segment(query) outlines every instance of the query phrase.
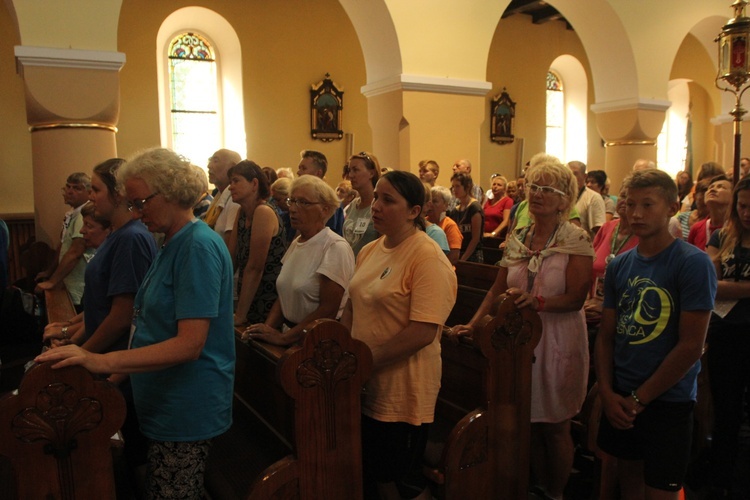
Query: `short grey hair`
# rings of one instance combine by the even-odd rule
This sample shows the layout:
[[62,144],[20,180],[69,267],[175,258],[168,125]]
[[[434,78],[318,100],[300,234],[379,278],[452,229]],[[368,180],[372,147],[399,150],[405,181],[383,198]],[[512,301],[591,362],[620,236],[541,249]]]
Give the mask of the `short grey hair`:
[[430,191],[433,200],[437,197],[441,198],[445,204],[449,205],[452,200],[452,195],[449,188],[442,186],[433,186]]
[[83,184],[86,189],[90,191],[91,185],[91,177],[87,174],[83,172],[76,172],[71,174],[67,177],[66,182],[70,184]]
[[340,201],[333,188],[329,186],[326,182],[316,176],[310,175],[304,175],[293,180],[289,188],[289,194],[293,193],[297,189],[308,187],[314,192],[317,198],[315,201],[322,203],[329,211],[326,221],[340,207]]
[[138,153],[127,161],[117,172],[118,183],[124,185],[126,181],[132,178],[142,179],[153,191],[162,194],[165,200],[176,204],[183,208],[192,208],[205,191],[206,181],[206,175],[203,170],[192,165],[186,158],[171,150],[164,148],[153,148]]

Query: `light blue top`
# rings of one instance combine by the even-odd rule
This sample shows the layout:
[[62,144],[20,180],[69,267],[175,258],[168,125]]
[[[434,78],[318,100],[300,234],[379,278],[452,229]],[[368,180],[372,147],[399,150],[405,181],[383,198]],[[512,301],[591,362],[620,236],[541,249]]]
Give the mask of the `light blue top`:
[[446,255],[449,255],[450,250],[445,232],[436,224],[430,224],[426,229],[427,235],[437,243]]

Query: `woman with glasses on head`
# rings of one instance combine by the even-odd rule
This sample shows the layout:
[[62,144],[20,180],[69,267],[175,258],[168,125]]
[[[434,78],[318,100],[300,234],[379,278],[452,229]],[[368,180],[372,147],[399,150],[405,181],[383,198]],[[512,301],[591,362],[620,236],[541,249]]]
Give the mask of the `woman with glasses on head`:
[[244,332],[243,337],[280,345],[288,345],[300,340],[307,325],[314,320],[322,318],[338,319],[348,297],[347,290],[354,271],[354,255],[348,242],[325,225],[339,205],[338,197],[331,187],[315,176],[302,176],[293,181],[290,189],[291,195],[288,201],[292,225],[299,233],[282,259],[283,266],[276,282],[278,297],[264,323],[251,324]]
[[147,498],[202,498],[205,466],[212,439],[227,430],[231,424],[234,371],[234,339],[231,322],[232,298],[232,263],[224,242],[210,227],[193,216],[192,208],[202,191],[201,174],[189,162],[170,150],[157,148],[137,154],[117,173],[136,216],[141,219],[151,231],[165,234],[164,244],[140,287],[134,302],[134,316],[130,349],[104,354],[94,354],[72,345],[51,350],[36,359],[40,361],[64,360],[53,367],[78,364],[95,373],[112,372],[130,375],[133,388],[133,397],[141,428],[148,440]]
[[366,244],[380,237],[373,225],[371,208],[375,186],[381,174],[381,168],[376,156],[366,152],[362,152],[351,157],[348,163],[348,179],[351,183],[351,188],[359,194],[349,205],[345,212],[345,217],[343,229],[343,236],[352,247],[355,257]]
[[484,224],[484,215],[481,204],[471,194],[474,185],[470,174],[457,172],[451,178],[451,189],[457,201],[456,208],[448,212],[448,216],[457,223],[463,237],[460,260],[483,263],[483,257],[481,246]]
[[281,269],[281,260],[286,250],[286,244],[284,227],[276,211],[267,201],[270,195],[268,180],[258,165],[251,161],[244,160],[228,170],[232,200],[241,206],[234,224],[228,247],[238,272],[237,291],[238,300],[234,318],[234,325],[259,323],[265,320],[277,298],[275,283]]
[[496,280],[486,297],[468,325],[458,325],[452,329],[458,335],[471,334],[482,317],[487,314],[495,298],[504,293],[514,296],[517,306],[533,308],[540,313],[544,334],[534,352],[535,360],[532,370],[532,397],[531,410],[532,432],[531,455],[532,470],[536,483],[549,497],[561,499],[573,462],[574,448],[570,433],[570,419],[579,412],[586,395],[589,353],[583,305],[590,287],[594,252],[588,234],[568,221],[569,213],[577,198],[577,183],[570,170],[554,157],[549,157],[534,166],[527,174],[527,188],[531,225],[514,230],[509,236]]
[[484,237],[503,237],[508,226],[510,218],[510,211],[513,205],[513,201],[506,193],[507,179],[503,176],[499,174],[493,174],[491,178],[491,191],[492,197],[488,196],[483,208],[484,212]]

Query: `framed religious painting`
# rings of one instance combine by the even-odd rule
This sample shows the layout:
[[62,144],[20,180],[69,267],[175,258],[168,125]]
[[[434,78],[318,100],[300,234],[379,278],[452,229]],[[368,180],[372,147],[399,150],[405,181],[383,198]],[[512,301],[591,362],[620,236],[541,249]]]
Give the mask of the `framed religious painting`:
[[492,99],[491,104],[491,141],[501,144],[508,144],[514,141],[513,129],[516,103],[511,98],[504,87],[503,91]]
[[343,129],[342,125],[343,117],[343,96],[344,92],[338,88],[334,82],[330,79],[330,75],[326,73],[325,78],[320,82],[313,85],[310,91],[311,101],[311,134],[314,139],[329,142],[342,139],[343,135]]

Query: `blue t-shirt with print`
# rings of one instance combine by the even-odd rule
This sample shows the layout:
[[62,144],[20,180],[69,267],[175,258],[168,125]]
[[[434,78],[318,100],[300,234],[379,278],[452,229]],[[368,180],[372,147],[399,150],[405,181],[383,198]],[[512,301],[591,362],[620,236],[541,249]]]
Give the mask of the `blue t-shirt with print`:
[[160,441],[195,441],[212,438],[226,431],[232,424],[232,403],[235,357],[233,319],[232,262],[224,240],[202,221],[193,220],[178,231],[159,252],[135,299],[135,330],[132,337],[131,349],[160,343],[177,336],[179,319],[210,319],[209,328],[205,344],[198,359],[159,370],[131,375],[135,402],[142,432],[149,438]]
[[[605,290],[604,307],[616,309],[613,386],[616,390],[628,393],[636,389],[656,371],[667,355],[677,345],[680,313],[684,311],[707,311],[712,310],[717,287],[717,280],[714,266],[706,254],[692,245],[680,240],[676,240],[654,257],[644,257],[639,254],[637,247],[618,256],[608,265],[605,277]],[[696,361],[681,380],[657,399],[664,401],[683,402],[697,399],[697,376],[700,370],[700,361]]]

